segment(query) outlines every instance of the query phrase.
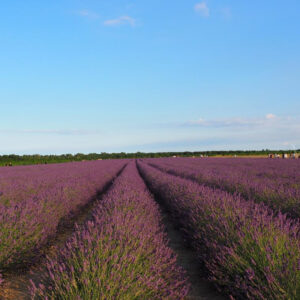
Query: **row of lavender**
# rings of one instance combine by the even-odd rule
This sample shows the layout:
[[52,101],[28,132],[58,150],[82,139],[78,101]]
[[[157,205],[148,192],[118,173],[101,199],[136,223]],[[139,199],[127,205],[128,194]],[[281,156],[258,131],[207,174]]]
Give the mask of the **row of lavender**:
[[55,235],[59,222],[63,217],[67,217],[73,212],[81,206],[85,204],[111,181],[126,163],[120,160],[110,161],[60,164],[44,166],[32,166],[8,168],[1,168],[0,177],[0,270],[4,271],[8,268],[16,265],[16,263],[23,264],[32,259],[34,252],[47,242],[50,236]]
[[110,189],[97,204],[93,211],[92,220],[87,221],[85,225],[77,229],[67,242],[64,248],[59,251],[57,257],[48,260],[46,272],[41,283],[32,283],[32,295],[33,299],[141,299],[183,299],[187,293],[188,289],[186,285],[182,269],[176,266],[176,257],[167,245],[167,240],[161,224],[161,219],[158,208],[137,171],[135,164],[131,161]]
[[178,159],[149,159],[148,162],[162,170],[175,175],[194,180],[202,184],[222,189],[232,193],[239,192],[245,199],[252,199],[258,202],[263,202],[276,211],[281,211],[288,214],[293,217],[300,218],[300,160],[280,160],[258,159],[224,159],[216,158],[202,159],[180,158]]
[[141,173],[151,190],[163,200],[174,218],[184,231],[191,244],[197,252],[199,259],[206,265],[211,280],[228,293],[232,298],[251,299],[300,299],[300,251],[299,238],[300,224],[295,220],[291,220],[280,213],[275,216],[272,211],[262,203],[258,204],[250,200],[246,201],[238,195],[233,195],[219,189],[214,189],[204,185],[200,185],[195,182],[162,172],[143,162],[139,162],[139,168]]

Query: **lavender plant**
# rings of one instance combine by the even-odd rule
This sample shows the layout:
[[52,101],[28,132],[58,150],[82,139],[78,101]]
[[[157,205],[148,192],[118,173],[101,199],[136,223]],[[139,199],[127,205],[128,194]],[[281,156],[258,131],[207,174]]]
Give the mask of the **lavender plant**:
[[229,294],[231,298],[246,299],[300,299],[300,270],[299,265],[300,259],[299,232],[300,226],[297,220],[288,219],[286,215],[279,213],[276,217],[272,211],[263,204],[258,204],[250,200],[246,201],[238,195],[232,195],[224,191],[197,184],[191,181],[164,173],[144,163],[139,163],[140,172],[152,191],[162,199],[176,221],[184,231],[192,246],[197,252],[199,258],[205,265],[209,273],[209,278],[221,289]]
[[31,166],[0,169],[0,187],[1,191],[0,202],[0,270],[4,271],[8,268],[14,266],[16,263],[23,264],[31,261],[38,249],[48,241],[49,237],[55,235],[59,222],[63,217],[67,217],[79,207],[87,203],[99,190],[103,189],[106,184],[114,178],[126,162],[119,160],[114,161],[93,162],[77,163],[72,163],[42,166]]
[[92,220],[87,221],[83,227],[79,227],[55,258],[49,259],[46,265],[47,270],[44,275],[41,283],[37,284],[32,282],[32,299],[39,299],[144,299],[183,299],[188,291],[182,269],[176,265],[176,257],[167,244],[167,239],[161,224],[161,219],[158,208],[138,173],[133,161],[125,169],[108,192],[96,206],[93,212]]
[[179,159],[153,159],[147,160],[147,162],[165,172],[185,178],[194,180],[202,184],[222,189],[232,193],[239,193],[246,199],[252,199],[258,202],[262,202],[266,204],[277,212],[281,211],[288,214],[292,217],[296,218],[300,217],[300,160],[281,160],[259,159],[220,159],[216,158],[202,159],[181,158]]

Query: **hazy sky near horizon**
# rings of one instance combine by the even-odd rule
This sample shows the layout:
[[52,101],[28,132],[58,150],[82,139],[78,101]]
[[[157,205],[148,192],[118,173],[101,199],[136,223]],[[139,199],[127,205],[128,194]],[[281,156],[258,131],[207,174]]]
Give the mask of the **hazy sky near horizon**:
[[186,1],[138,0],[55,0],[51,1],[23,0],[1,1],[0,36],[0,154],[47,153],[162,151],[249,149],[276,148],[287,149],[300,148],[300,0],[249,1],[227,0]]

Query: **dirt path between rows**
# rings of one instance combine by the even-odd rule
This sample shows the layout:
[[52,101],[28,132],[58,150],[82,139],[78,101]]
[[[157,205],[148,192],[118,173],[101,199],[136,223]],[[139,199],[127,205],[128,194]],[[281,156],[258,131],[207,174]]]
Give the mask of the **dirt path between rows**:
[[[187,296],[186,300],[225,300],[230,298],[218,292],[211,282],[207,278],[204,268],[200,263],[198,259],[195,251],[190,247],[188,243],[184,238],[184,236],[174,221],[168,209],[164,203],[164,201],[160,199],[158,195],[154,195],[155,200],[159,205],[161,213],[163,218],[163,222],[167,235],[169,239],[169,247],[176,253],[177,257],[177,261],[178,265],[182,267],[186,272],[187,277],[190,284],[190,290]],[[148,187],[147,183],[144,179],[140,172],[139,168],[137,163],[137,168],[147,187]]]
[[0,300],[27,300],[31,299],[29,291],[30,283],[31,278],[35,283],[39,283],[40,278],[43,271],[41,268],[46,256],[53,257],[57,253],[57,249],[64,246],[65,243],[75,230],[75,224],[82,225],[90,218],[94,207],[112,185],[114,181],[122,172],[125,168],[127,164],[126,163],[111,181],[107,183],[101,191],[99,191],[97,195],[89,200],[87,204],[77,209],[72,215],[62,219],[58,226],[56,235],[52,238],[49,241],[43,248],[39,249],[34,258],[33,263],[29,265],[19,266],[4,273],[4,282],[0,287]]
[[173,221],[169,213],[166,208],[161,205],[161,210],[163,218],[163,222],[169,239],[169,246],[177,255],[177,263],[185,269],[189,279],[190,287],[190,291],[187,297],[187,300],[223,300],[228,298],[224,296],[217,292],[215,287],[206,279],[206,275],[202,267],[198,261],[195,251],[188,247],[182,233],[176,226]]

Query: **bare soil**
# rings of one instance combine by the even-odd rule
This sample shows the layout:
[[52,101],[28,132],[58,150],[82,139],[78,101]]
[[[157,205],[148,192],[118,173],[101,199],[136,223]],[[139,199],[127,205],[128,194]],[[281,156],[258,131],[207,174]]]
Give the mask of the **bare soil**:
[[220,294],[212,284],[212,283],[207,280],[207,276],[202,265],[198,261],[197,256],[195,251],[190,248],[185,240],[183,235],[174,223],[170,215],[166,209],[161,205],[161,210],[163,217],[163,221],[169,240],[169,246],[177,255],[177,262],[179,266],[186,270],[187,277],[189,278],[190,287],[190,291],[187,297],[187,300],[222,300],[229,298]]

